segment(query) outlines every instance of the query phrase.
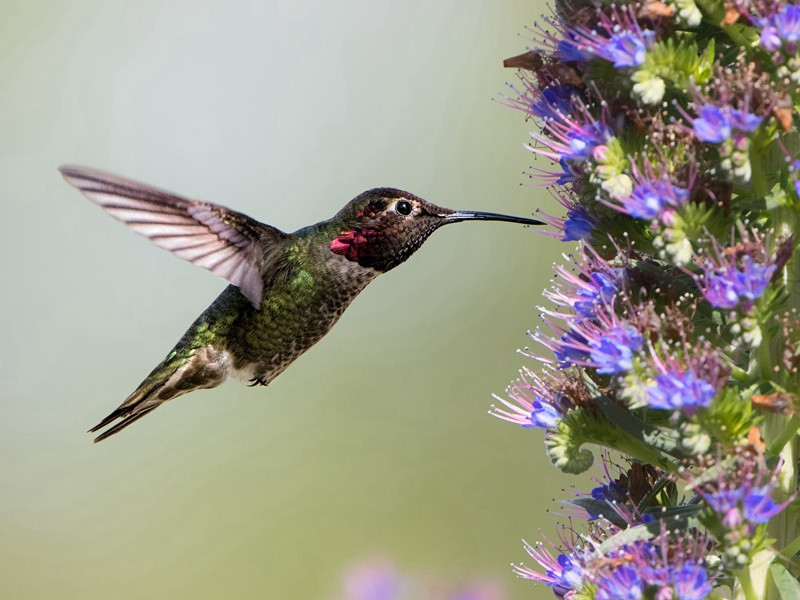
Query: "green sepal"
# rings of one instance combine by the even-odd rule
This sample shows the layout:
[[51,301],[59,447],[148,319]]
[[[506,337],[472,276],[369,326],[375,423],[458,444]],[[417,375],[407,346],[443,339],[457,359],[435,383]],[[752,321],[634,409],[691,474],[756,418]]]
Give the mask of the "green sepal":
[[701,52],[695,42],[684,39],[669,38],[650,47],[647,51],[644,63],[633,76],[634,81],[643,81],[649,78],[658,77],[671,84],[672,89],[684,90],[696,85],[703,85],[711,78],[713,71],[715,48],[714,39],[709,40],[707,47]]
[[546,452],[553,465],[564,472],[574,474],[582,473],[591,467],[594,461],[594,454],[581,446],[588,441],[585,435],[586,429],[594,429],[593,424],[594,419],[583,409],[575,409],[570,411],[557,423],[555,427],[548,430],[545,436],[545,442]]
[[754,409],[750,400],[753,390],[741,394],[737,388],[729,387],[718,393],[708,410],[698,412],[697,419],[704,429],[725,446],[741,443],[746,437],[751,427],[755,426],[760,420]]
[[597,584],[587,583],[581,589],[574,592],[570,600],[594,600],[598,588]]

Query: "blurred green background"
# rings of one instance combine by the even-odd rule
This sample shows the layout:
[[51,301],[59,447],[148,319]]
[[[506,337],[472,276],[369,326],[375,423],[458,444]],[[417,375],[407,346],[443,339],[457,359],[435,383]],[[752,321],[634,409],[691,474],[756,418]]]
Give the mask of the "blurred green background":
[[402,187],[444,206],[525,214],[551,204],[544,190],[519,186],[533,157],[522,149],[529,128],[520,114],[490,101],[514,74],[501,68],[502,59],[525,50],[517,33],[543,13],[543,3],[512,1],[403,0],[176,2],[3,0],[0,24],[0,102],[3,264],[0,449],[0,598],[331,598],[346,567],[373,554],[387,556],[404,569],[456,578],[495,577],[507,587],[510,598],[548,598],[550,592],[514,578],[507,564],[525,559],[519,538],[536,539],[538,528],[550,529],[552,500],[569,481],[546,463],[541,432],[523,430],[486,416],[491,393],[501,391],[524,361],[514,350],[528,342],[523,332],[539,321],[535,308],[562,245],[524,228],[498,223],[464,224],[436,233],[408,263],[370,285],[329,335],[266,389],[251,389],[235,381],[179,399],[97,447],[84,432],[125,398],[226,283],[158,249],[118,224],[60,179],[55,167],[68,162],[102,168],[194,197],[220,202],[288,231],[327,218],[358,192],[379,185]]

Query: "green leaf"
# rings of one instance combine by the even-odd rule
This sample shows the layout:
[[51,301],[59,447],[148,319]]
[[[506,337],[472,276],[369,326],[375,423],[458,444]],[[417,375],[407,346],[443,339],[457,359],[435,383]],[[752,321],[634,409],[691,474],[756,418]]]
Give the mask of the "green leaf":
[[611,504],[604,500],[599,500],[589,497],[583,497],[570,500],[569,503],[580,507],[584,509],[592,515],[600,517],[621,528],[627,527],[628,523],[616,512]]
[[651,425],[640,420],[629,411],[621,407],[606,397],[602,396],[595,399],[602,412],[607,419],[633,438],[674,457],[687,458],[691,456],[683,452],[680,437],[672,430]]
[[780,563],[773,562],[769,568],[773,581],[778,589],[782,600],[797,600],[800,596],[800,582]]

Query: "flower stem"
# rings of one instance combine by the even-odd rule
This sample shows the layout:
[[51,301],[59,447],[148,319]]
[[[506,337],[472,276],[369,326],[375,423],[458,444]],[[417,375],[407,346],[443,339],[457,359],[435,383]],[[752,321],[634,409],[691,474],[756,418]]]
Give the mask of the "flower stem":
[[735,573],[740,585],[740,590],[744,600],[759,600],[759,596],[754,589],[749,568],[745,568]]

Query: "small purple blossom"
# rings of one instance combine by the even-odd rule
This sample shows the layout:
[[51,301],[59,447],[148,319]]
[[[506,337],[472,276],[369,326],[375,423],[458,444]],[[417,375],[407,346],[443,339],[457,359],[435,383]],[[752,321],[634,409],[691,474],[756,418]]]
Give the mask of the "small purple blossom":
[[712,105],[704,105],[699,110],[699,116],[693,120],[693,129],[696,136],[700,141],[712,143],[720,143],[732,138],[735,132],[753,132],[761,123],[764,118],[743,110],[734,109],[728,106],[719,107]]
[[705,569],[701,566],[690,563],[686,563],[678,567],[674,568],[671,577],[676,595],[679,600],[703,600],[712,592],[712,586]]
[[583,208],[575,208],[568,212],[562,228],[563,234],[561,238],[562,241],[575,241],[591,239],[593,231],[595,227],[595,221]]
[[574,179],[580,172],[579,165],[591,158],[595,147],[606,143],[613,135],[612,131],[602,120],[598,120],[579,102],[575,99],[570,112],[557,112],[544,122],[542,134],[530,134],[535,143],[526,146],[533,152],[560,164],[562,170],[559,181],[568,182]]
[[598,339],[589,341],[590,357],[600,374],[614,374],[630,370],[633,366],[633,355],[642,347],[643,339],[640,333],[633,326],[626,325],[611,329]]
[[[663,167],[663,173],[659,174],[655,167],[646,159],[642,168],[634,166],[631,176],[635,186],[630,194],[625,197],[604,198],[600,201],[618,211],[636,218],[651,220],[659,218],[663,221],[667,220],[665,213],[683,206],[689,201],[689,190],[673,184],[669,177],[667,169]],[[693,184],[694,177],[689,177],[689,187]]]
[[577,95],[572,85],[551,85],[540,91],[538,97],[530,103],[530,112],[535,116],[545,119],[553,118],[560,114],[567,114],[572,110],[573,97]]
[[751,255],[744,255],[737,265],[735,259],[722,256],[717,256],[716,262],[700,264],[705,274],[702,278],[697,278],[700,289],[706,299],[714,308],[731,309],[742,305],[748,307],[763,294],[777,268],[775,264],[769,263],[756,263]]
[[778,50],[785,44],[789,53],[794,54],[797,43],[800,39],[800,6],[790,4],[785,6],[779,11],[768,17],[759,19],[757,23],[762,29],[760,41],[763,48],[769,52],[774,52]]
[[566,62],[575,62],[587,60],[590,56],[578,47],[574,40],[576,36],[572,35],[570,40],[565,39],[558,42],[557,45],[557,52],[560,59]]
[[557,238],[563,241],[591,240],[597,222],[578,201],[573,190],[550,188],[548,190],[552,196],[566,211],[566,217],[556,217],[537,210],[538,216],[551,228],[540,230],[542,234]]
[[558,343],[554,349],[554,353],[561,369],[566,368],[574,364],[586,362],[590,350],[587,346],[587,340],[579,333],[572,331],[567,331],[561,337]]
[[509,422],[517,424],[525,428],[538,428],[545,429],[554,427],[562,417],[563,412],[570,405],[564,401],[557,390],[563,383],[562,375],[547,371],[545,375],[541,376],[527,369],[520,372],[520,377],[505,390],[510,399],[509,401],[493,394],[494,399],[503,406],[492,405],[489,414]]
[[770,477],[762,457],[750,455],[743,455],[730,470],[722,471],[715,482],[695,486],[695,490],[717,514],[723,526],[730,531],[736,531],[743,527],[746,535],[750,536],[754,534],[757,526],[764,524],[785,509],[794,498],[794,494],[778,505],[771,497],[777,486],[776,475],[780,468],[780,462]]
[[758,524],[766,523],[774,516],[781,512],[783,506],[777,504],[772,500],[771,495],[773,489],[772,485],[768,484],[749,491],[743,498],[742,503],[744,511],[743,515],[746,520],[751,523]]
[[[613,303],[603,305],[603,310],[597,310],[593,319],[581,318],[577,315],[565,315],[542,308],[542,318],[554,332],[561,334],[558,338],[542,336],[538,330],[532,337],[554,352],[560,370],[573,365],[595,368],[599,374],[615,374],[630,370],[633,366],[633,357],[643,346],[643,337],[634,325],[620,318],[613,309]],[[551,321],[550,316],[554,316],[565,321],[566,328]],[[559,294],[548,292],[548,296],[556,298]]]
[[572,306],[576,313],[585,318],[594,318],[597,314],[597,306],[604,304],[610,304],[615,295],[619,290],[619,285],[620,273],[617,269],[614,273],[595,272],[591,273],[588,279],[582,287],[578,289],[576,294],[579,299],[573,302]]
[[609,11],[596,11],[597,23],[592,28],[581,26],[567,30],[555,23],[550,23],[562,31],[563,39],[557,39],[550,33],[543,31],[544,42],[555,49],[558,56],[563,60],[569,62],[588,61],[595,57],[609,61],[617,68],[637,67],[644,64],[646,51],[655,40],[655,31],[643,29],[632,8],[615,9]]
[[627,500],[628,496],[628,492],[626,488],[616,481],[611,480],[608,484],[603,484],[592,489],[591,493],[591,497],[596,500],[611,502],[619,502]]
[[654,33],[650,31],[636,32],[627,31],[615,34],[603,45],[598,44],[595,53],[600,57],[612,62],[615,68],[636,67],[644,64],[646,50],[654,38]]
[[557,266],[553,288],[544,292],[545,296],[557,306],[569,309],[573,312],[541,309],[544,313],[555,316],[563,320],[595,319],[603,306],[610,306],[615,297],[623,288],[626,275],[624,269],[611,267],[608,262],[604,260],[588,245],[581,245],[579,257],[575,261],[579,271]]
[[606,141],[610,137],[610,133],[607,127],[598,121],[587,125],[566,131],[565,139],[568,149],[564,152],[562,152],[561,159],[569,161],[582,161],[592,156],[592,151],[599,145]]
[[595,600],[640,600],[643,596],[643,583],[639,574],[635,568],[629,565],[624,565],[615,569],[605,576],[599,579],[597,592],[594,596]]
[[625,560],[625,564],[610,571],[602,571],[596,574],[590,574],[599,587],[595,600],[654,598],[658,600],[704,600],[712,590],[712,582],[701,562],[708,551],[708,539],[698,533],[688,532],[682,536],[669,535],[663,528],[662,533],[652,540],[632,543],[619,549],[616,554]]
[[521,565],[513,565],[514,571],[519,577],[546,583],[558,598],[563,598],[583,585],[583,579],[584,569],[574,556],[559,552],[557,558],[541,544],[534,546],[525,543],[525,551],[546,571],[542,573]]
[[785,508],[785,504],[776,504],[770,496],[774,488],[771,484],[752,488],[745,484],[741,489],[726,489],[705,496],[706,501],[720,516],[724,524],[730,529],[736,529],[743,521],[752,525],[759,525],[767,522]]
[[683,205],[687,202],[689,195],[688,190],[672,185],[669,181],[659,180],[658,181],[641,183],[635,187],[630,197],[622,201],[622,205],[626,208],[628,213],[633,217],[651,220],[659,217],[663,210],[668,207],[678,207]]
[[698,377],[693,370],[689,369],[684,372],[667,372],[658,375],[654,384],[647,391],[648,404],[653,408],[667,410],[680,410],[687,414],[692,414],[699,407],[708,407],[711,403],[716,394],[716,389],[712,384]]

